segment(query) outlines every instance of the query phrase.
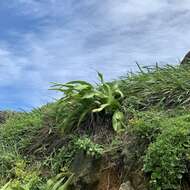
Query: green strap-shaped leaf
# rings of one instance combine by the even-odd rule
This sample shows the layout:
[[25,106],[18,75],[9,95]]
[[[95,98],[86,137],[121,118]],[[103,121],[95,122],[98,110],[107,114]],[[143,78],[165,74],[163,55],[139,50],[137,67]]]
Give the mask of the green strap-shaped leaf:
[[110,105],[108,104],[103,104],[99,107],[101,108],[94,109],[91,111],[95,113],[96,112],[100,112],[104,109]]
[[74,174],[72,174],[63,185],[58,188],[58,190],[67,190],[69,186],[72,182],[74,177]]
[[56,182],[53,186],[51,190],[58,190],[58,189],[61,185],[65,178],[66,177],[62,177],[61,179]]
[[50,178],[47,182],[45,190],[50,190],[52,187],[54,183],[55,182],[51,179]]
[[[10,181],[4,185],[0,190],[8,190],[8,186],[10,185],[11,181]],[[9,187],[9,189],[10,189],[10,188]]]
[[103,75],[102,73],[98,72],[98,76],[102,84],[104,84],[104,80]]
[[112,119],[112,124],[113,128],[116,132],[120,132],[122,130],[124,122],[124,114],[120,111],[116,111],[113,116]]
[[84,111],[83,112],[80,116],[77,126],[79,127],[81,123],[84,119],[86,115],[90,112],[91,109],[88,109]]

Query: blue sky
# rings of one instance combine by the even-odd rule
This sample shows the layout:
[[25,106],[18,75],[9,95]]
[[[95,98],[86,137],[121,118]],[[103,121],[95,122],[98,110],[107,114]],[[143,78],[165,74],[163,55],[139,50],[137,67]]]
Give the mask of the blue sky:
[[23,109],[27,110],[41,105],[52,99],[58,95],[48,91],[51,81],[62,82],[78,79],[82,79],[90,81],[96,81],[96,70],[102,72],[107,80],[113,79],[126,73],[127,71],[136,70],[135,60],[142,65],[153,65],[156,61],[161,65],[168,63],[177,65],[179,61],[190,48],[190,26],[189,22],[190,14],[190,0],[146,0],[142,1],[136,0],[42,0],[0,0],[0,109]]

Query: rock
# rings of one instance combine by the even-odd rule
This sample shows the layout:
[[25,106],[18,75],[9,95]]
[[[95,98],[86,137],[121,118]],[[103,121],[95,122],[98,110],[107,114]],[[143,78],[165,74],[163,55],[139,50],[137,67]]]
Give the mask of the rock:
[[74,189],[81,190],[86,189],[86,190],[90,189],[91,190],[95,190],[99,180],[98,175],[100,167],[100,160],[94,158],[86,155],[84,152],[85,151],[78,151],[75,156],[72,165],[72,171],[77,175],[77,179],[74,182]]
[[182,65],[187,64],[189,64],[190,62],[190,50],[184,57],[180,64]]
[[127,183],[122,183],[119,189],[120,190],[134,190],[134,189],[131,184],[130,181],[125,182]]

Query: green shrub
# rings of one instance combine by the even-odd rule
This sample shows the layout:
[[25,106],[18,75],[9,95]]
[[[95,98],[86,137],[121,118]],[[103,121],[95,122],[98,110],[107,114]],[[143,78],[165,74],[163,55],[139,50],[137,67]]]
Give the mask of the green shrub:
[[151,111],[148,111],[144,112],[136,112],[134,116],[128,122],[129,129],[127,130],[129,131],[137,136],[138,136],[141,138],[145,138],[151,142],[160,134],[162,130],[161,127],[161,121],[163,121],[166,117],[167,119],[167,115],[162,112]]
[[155,142],[151,143],[148,149],[147,153],[145,157],[144,171],[151,174],[151,178],[150,182],[151,188],[156,190],[158,189],[162,190],[171,189],[179,189],[182,181],[183,176],[187,171],[186,161],[187,159],[187,154],[190,149],[190,116],[188,115],[165,120],[162,124],[162,133],[156,138]]
[[100,157],[103,153],[103,146],[100,145],[92,142],[88,137],[82,137],[84,138],[79,138],[75,143],[76,149],[84,151],[87,155],[94,157]]
[[40,189],[42,182],[40,176],[39,178],[39,174],[36,170],[29,168],[31,169],[28,169],[26,163],[22,160],[19,161],[15,163],[15,167],[13,168],[12,169],[14,173],[14,179],[12,179],[3,186],[0,190],[40,190]]

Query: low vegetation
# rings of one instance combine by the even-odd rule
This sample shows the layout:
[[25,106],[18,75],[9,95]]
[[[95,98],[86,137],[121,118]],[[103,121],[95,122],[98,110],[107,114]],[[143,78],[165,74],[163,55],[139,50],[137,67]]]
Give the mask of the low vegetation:
[[63,93],[63,97],[52,103],[28,112],[4,112],[0,126],[0,190],[72,190],[79,189],[96,190],[119,189],[126,185],[136,190],[185,190],[190,189],[190,95],[190,69],[188,65],[174,67],[169,65],[162,68],[157,66],[153,67],[140,68],[138,73],[129,74],[111,82],[105,82],[102,74],[98,73],[99,84],[93,85],[85,81],[72,81],[65,84],[54,83],[50,89]]

